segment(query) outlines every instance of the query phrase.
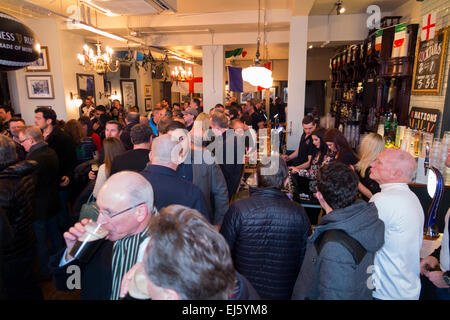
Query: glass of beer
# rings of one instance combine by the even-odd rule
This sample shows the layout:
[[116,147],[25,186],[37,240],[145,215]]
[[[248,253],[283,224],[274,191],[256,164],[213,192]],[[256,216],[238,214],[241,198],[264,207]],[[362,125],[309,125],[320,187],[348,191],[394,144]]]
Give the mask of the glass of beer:
[[85,263],[89,262],[93,255],[100,246],[105,238],[108,234],[108,231],[102,228],[101,224],[92,221],[84,226],[86,232],[78,238],[71,251],[70,250],[70,255],[81,262]]
[[93,171],[96,176],[99,170],[99,167],[97,163],[93,163],[92,165],[91,163],[91,171]]

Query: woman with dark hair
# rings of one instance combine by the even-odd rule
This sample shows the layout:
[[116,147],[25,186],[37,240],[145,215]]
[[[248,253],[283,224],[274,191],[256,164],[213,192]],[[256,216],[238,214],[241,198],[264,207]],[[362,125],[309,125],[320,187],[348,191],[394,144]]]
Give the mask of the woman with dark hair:
[[330,150],[326,144],[323,139],[325,133],[325,129],[319,128],[312,132],[312,140],[314,148],[312,155],[312,159],[310,167],[307,169],[296,169],[295,166],[292,170],[292,173],[298,173],[299,176],[304,177],[311,180],[309,183],[311,193],[316,193],[316,178],[319,168],[328,163],[334,160],[336,154]]
[[91,137],[97,147],[98,152],[100,153],[101,149],[101,141],[100,136],[96,133],[94,131],[92,125],[92,121],[86,116],[81,116],[78,121],[81,123],[84,132],[87,137]]
[[64,131],[71,136],[76,145],[77,165],[82,163],[93,159],[97,150],[97,147],[92,138],[87,136],[83,130],[81,123],[76,120],[72,119],[67,122],[64,127]]
[[126,150],[119,138],[113,137],[108,137],[103,140],[103,145],[104,149],[105,157],[104,163],[99,167],[97,175],[90,171],[89,176],[91,180],[97,179],[96,180],[93,192],[94,197],[97,198],[98,193],[101,187],[104,183],[109,177],[112,163],[115,157],[120,154],[124,153]]
[[346,165],[350,165],[354,166],[358,161],[358,156],[354,153],[352,149],[348,143],[345,137],[338,129],[333,128],[328,130],[327,130],[324,136],[324,140],[328,146],[331,151],[336,153],[335,160],[340,162]]

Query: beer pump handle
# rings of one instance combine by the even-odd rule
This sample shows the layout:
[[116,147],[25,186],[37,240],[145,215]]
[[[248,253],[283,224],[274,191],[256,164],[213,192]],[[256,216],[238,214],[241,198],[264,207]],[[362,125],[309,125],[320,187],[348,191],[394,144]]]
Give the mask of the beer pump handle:
[[425,152],[424,169],[424,175],[427,175],[427,173],[429,166],[430,162],[429,164],[430,147],[429,143],[427,141],[425,149],[426,150]]

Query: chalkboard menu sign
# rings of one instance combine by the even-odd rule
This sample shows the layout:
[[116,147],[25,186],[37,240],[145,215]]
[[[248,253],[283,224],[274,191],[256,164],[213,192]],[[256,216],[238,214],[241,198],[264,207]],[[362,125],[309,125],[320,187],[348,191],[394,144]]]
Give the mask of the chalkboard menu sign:
[[422,130],[430,133],[434,133],[439,119],[439,115],[440,111],[437,109],[420,108],[416,107],[412,107],[410,112],[409,119],[409,127],[412,129]]
[[435,38],[425,41],[418,40],[415,59],[413,80],[412,89],[412,94],[417,95],[424,95],[428,94],[433,95],[439,95],[441,90],[444,70],[445,70],[446,54],[448,39],[448,29],[444,29],[435,34]]

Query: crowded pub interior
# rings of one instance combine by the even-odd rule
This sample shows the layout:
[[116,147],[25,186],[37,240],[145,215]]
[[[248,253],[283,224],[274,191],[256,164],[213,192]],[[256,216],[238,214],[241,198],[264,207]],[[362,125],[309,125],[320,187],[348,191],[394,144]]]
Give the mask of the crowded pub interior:
[[0,0],[0,300],[217,300],[252,301],[245,309],[192,306],[172,311],[180,315],[266,315],[275,312],[264,302],[280,300],[450,300],[449,206],[450,202],[450,1],[441,0]]

